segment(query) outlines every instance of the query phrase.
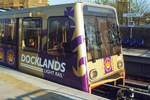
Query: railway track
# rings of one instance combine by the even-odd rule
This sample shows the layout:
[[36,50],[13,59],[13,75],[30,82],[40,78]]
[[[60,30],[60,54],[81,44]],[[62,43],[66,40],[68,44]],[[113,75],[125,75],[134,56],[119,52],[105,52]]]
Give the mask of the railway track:
[[125,83],[127,86],[139,88],[145,90],[149,90],[150,88],[150,82],[149,81],[145,81],[141,80],[143,81],[139,80],[127,79],[126,79]]
[[106,98],[113,100],[150,100],[150,84],[145,82],[139,82],[138,80],[138,82],[134,80],[135,81],[127,79],[125,82],[125,86],[119,85],[115,86],[108,84],[106,84],[101,87],[99,87],[93,90],[93,94],[105,97]]

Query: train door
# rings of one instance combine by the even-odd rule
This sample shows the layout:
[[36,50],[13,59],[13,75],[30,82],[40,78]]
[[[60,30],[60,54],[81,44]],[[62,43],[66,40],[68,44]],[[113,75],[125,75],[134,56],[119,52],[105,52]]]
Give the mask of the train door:
[[20,63],[19,69],[28,73],[37,75],[38,76],[42,77],[42,69],[38,66],[37,65],[40,59],[38,56],[38,54],[40,47],[40,36],[42,28],[42,18],[36,17],[27,17],[22,19],[22,23],[20,25],[22,28],[20,36],[20,47],[21,45],[19,52],[20,50],[19,54],[20,58],[19,65]]
[[0,63],[3,65],[7,66],[11,68],[17,69],[18,63],[18,25],[19,23],[18,18],[3,18],[5,19],[0,19]]

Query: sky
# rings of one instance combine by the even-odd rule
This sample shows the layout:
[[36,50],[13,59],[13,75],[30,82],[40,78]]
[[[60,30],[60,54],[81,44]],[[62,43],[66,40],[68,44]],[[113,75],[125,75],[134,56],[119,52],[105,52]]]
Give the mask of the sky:
[[[77,1],[89,1],[87,0],[49,0],[51,3],[53,5],[66,3],[71,3]],[[150,0],[146,0],[146,1],[150,3]]]
[[[56,4],[71,3],[76,1],[80,1],[80,0],[49,0],[51,2],[52,5],[56,5]],[[81,1],[83,1],[81,0]],[[86,1],[86,0],[85,1]]]
[[57,4],[70,3],[76,1],[74,0],[50,0],[50,3],[53,5]]
[[[72,2],[76,2],[76,1],[90,1],[90,0],[47,0],[50,1],[49,3],[50,3],[50,5],[64,4],[64,3],[72,3]],[[142,1],[146,1],[148,4],[150,4],[150,0],[142,0]],[[148,7],[147,12],[150,12],[150,6]],[[133,0],[133,1],[135,1]],[[92,1],[92,0],[91,0]]]

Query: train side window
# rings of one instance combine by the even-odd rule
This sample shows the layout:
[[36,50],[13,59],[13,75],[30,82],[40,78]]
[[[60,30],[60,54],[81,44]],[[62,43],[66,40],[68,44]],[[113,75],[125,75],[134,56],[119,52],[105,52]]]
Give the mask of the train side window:
[[15,19],[1,19],[0,22],[0,42],[4,44],[12,44],[10,45],[14,44],[15,46],[17,38],[17,37],[16,33],[17,35],[16,23],[17,25],[17,20]]
[[53,55],[58,55],[58,56],[62,54],[66,54],[67,52],[67,54],[71,52],[71,48],[70,46],[71,40],[73,33],[75,24],[74,24],[73,20],[68,17],[64,17],[60,16],[61,17],[49,17],[48,22],[48,53],[51,53]]
[[35,51],[36,51],[40,48],[38,48],[39,40],[39,36],[41,32],[42,28],[42,22],[41,18],[24,18],[23,21],[23,36],[22,40],[23,38],[22,42],[22,46],[24,50]]

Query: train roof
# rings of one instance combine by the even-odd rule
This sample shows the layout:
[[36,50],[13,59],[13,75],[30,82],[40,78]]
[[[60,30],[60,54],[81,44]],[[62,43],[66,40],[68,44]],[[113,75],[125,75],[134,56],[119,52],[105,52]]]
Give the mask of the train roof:
[[[45,10],[45,12],[49,9],[61,9],[59,8],[74,6],[74,5],[78,3],[68,3],[70,4],[53,5],[49,6],[38,7],[28,8],[13,9],[11,9],[4,11],[0,12],[0,18],[4,18],[4,16],[7,17],[8,16],[9,17],[14,16],[18,14],[21,15],[19,14],[23,14],[27,13],[25,14],[29,13],[27,14],[31,13],[44,12]],[[107,5],[99,4],[92,4],[88,3],[78,2],[79,3],[83,3],[81,4],[85,5],[99,7],[107,8],[114,9],[116,8]]]
[[[6,12],[0,12],[0,14],[4,14],[5,15],[10,14],[8,15],[13,14],[17,13],[15,14],[21,13],[34,12],[45,10],[49,9],[56,8],[63,6],[68,6],[66,5],[54,5],[52,6],[47,6],[39,7],[27,8],[13,9],[10,10]],[[69,5],[71,5],[70,3]]]

